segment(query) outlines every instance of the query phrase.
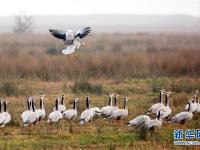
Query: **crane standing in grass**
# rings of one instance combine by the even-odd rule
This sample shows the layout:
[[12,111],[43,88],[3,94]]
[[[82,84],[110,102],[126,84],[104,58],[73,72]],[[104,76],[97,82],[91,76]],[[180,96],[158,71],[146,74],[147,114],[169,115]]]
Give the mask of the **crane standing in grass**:
[[40,108],[38,109],[36,109],[36,112],[38,113],[39,119],[39,123],[43,118],[44,120],[44,118],[46,114],[44,106],[44,99],[45,95],[41,94],[40,97]]
[[3,127],[8,124],[11,120],[11,116],[7,109],[7,105],[8,101],[6,100],[4,100],[3,103],[4,107],[4,111],[2,113],[4,116],[4,120],[2,124],[2,128]]
[[80,124],[82,125],[86,123],[87,122],[91,123],[90,122],[92,121],[93,117],[93,112],[90,108],[90,99],[88,95],[86,98],[86,109],[81,113],[80,120]]

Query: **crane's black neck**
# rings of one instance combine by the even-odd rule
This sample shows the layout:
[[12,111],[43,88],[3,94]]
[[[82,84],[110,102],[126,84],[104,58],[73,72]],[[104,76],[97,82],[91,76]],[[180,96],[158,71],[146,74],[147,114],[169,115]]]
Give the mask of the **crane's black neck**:
[[55,109],[58,110],[58,99],[56,99],[55,102]]
[[116,108],[117,104],[117,97],[114,97],[114,105]]
[[0,101],[0,114],[2,111],[2,101]]
[[5,100],[4,103],[4,112],[7,112],[7,104]]
[[113,97],[109,96],[109,100],[108,105],[111,106],[112,106],[112,98]]
[[35,111],[34,100],[32,100],[32,109],[34,113]]
[[159,99],[160,104],[162,101],[162,92],[160,90]]
[[124,99],[124,109],[127,109],[127,99]]
[[76,100],[74,100],[73,103],[73,109],[76,110],[77,109],[76,104]]
[[64,95],[62,95],[61,100],[61,104],[64,105]]
[[28,98],[27,100],[27,107],[29,111],[30,109],[30,102]]
[[89,109],[90,109],[89,101],[89,97],[87,97],[86,100],[86,108]]
[[168,95],[165,95],[165,101],[167,107],[168,105]]
[[40,98],[40,109],[44,109],[43,98]]
[[157,115],[157,119],[160,120],[160,110],[159,110]]
[[190,111],[191,103],[189,101],[188,106],[189,106],[188,109],[188,113]]

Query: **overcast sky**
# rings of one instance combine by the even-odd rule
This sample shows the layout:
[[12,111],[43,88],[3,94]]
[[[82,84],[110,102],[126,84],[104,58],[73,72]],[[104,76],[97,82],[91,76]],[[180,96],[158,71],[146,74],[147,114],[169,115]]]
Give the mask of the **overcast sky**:
[[173,14],[185,14],[197,16],[200,16],[200,0],[97,0],[41,0],[1,0],[0,11],[0,16],[7,15],[12,15],[25,10],[28,14],[35,15],[46,15],[50,14],[61,15],[74,15],[95,14],[166,14],[164,15]]

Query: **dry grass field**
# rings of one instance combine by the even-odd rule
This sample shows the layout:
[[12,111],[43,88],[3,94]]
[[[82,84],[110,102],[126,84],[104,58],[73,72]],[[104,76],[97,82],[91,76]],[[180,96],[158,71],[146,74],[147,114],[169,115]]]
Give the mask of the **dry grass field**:
[[[148,133],[142,133],[136,128],[124,125],[131,119],[146,112],[150,106],[158,100],[158,94],[160,89],[164,88],[173,92],[170,103],[173,115],[183,110],[187,102],[189,97],[193,95],[196,89],[200,89],[200,81],[199,77],[200,73],[200,35],[180,34],[155,34],[140,33],[127,35],[117,34],[93,35],[86,39],[87,46],[81,48],[80,51],[69,56],[64,56],[58,51],[64,47],[62,42],[55,39],[49,35],[45,34],[24,34],[20,35],[10,34],[0,34],[0,97],[8,99],[10,102],[8,108],[12,116],[12,122],[6,127],[0,129],[0,149],[34,149],[58,149],[62,150],[67,149],[108,149],[112,150],[117,149],[146,149],[150,150],[159,149],[199,149],[199,147],[192,146],[188,147],[178,146],[173,146],[173,130],[181,128],[184,129],[195,129],[200,128],[200,114],[195,114],[194,119],[184,125],[173,124],[165,122],[160,130],[152,135]],[[25,108],[25,103],[26,97],[32,95],[36,97],[37,107],[39,103],[38,99],[41,92],[47,95],[45,99],[45,107],[47,115],[52,110],[54,103],[54,97],[58,95],[65,94],[66,100],[66,107],[71,109],[73,97],[78,97],[78,111],[79,115],[85,107],[85,98],[88,94],[91,98],[91,105],[101,107],[107,104],[108,94],[113,93],[119,94],[119,108],[123,105],[122,99],[127,95],[129,98],[128,104],[129,112],[129,117],[118,125],[113,121],[106,120],[99,118],[94,119],[91,124],[80,126],[78,117],[74,122],[69,122],[63,119],[59,124],[59,129],[54,125],[48,125],[45,120],[35,126],[23,128],[20,117]]]
[[171,76],[175,77],[180,76],[187,76],[198,77],[200,74],[199,67],[200,63],[199,59],[200,55],[200,35],[191,35],[171,34],[167,35],[157,34],[137,34],[123,35],[119,34],[109,35],[92,35],[85,40],[87,46],[81,48],[80,52],[76,54],[77,60],[73,54],[68,57],[62,55],[59,50],[65,47],[62,42],[47,34],[25,35],[1,34],[0,37],[0,77],[5,78],[14,76],[15,78],[36,79],[48,81],[57,80],[68,79],[93,78],[118,79],[131,78],[157,77],[162,76]]

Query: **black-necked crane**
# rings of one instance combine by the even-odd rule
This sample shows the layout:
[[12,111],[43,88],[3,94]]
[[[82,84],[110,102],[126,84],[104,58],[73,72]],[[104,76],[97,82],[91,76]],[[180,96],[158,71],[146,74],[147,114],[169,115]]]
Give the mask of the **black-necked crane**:
[[93,113],[90,108],[90,99],[88,95],[86,98],[86,109],[81,113],[80,120],[80,124],[82,125],[86,123],[87,122],[91,122],[93,118]]

